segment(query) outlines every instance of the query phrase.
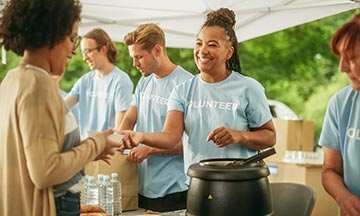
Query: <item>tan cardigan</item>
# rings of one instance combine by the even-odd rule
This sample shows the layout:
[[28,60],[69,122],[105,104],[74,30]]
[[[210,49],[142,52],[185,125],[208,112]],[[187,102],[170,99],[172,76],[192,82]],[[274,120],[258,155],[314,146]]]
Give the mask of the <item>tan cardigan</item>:
[[52,186],[63,182],[69,179],[89,162],[95,159],[98,154],[102,152],[105,146],[105,141],[102,135],[83,141],[81,145],[65,153],[60,153],[64,135],[64,105],[58,92],[58,88],[48,74],[34,69],[20,66],[8,72],[0,87],[0,194],[0,216],[50,216],[55,215],[55,204],[53,195]]

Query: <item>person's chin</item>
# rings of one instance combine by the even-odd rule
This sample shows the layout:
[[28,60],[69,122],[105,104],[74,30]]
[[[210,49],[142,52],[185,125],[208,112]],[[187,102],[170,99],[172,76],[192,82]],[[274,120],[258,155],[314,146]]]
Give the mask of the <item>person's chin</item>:
[[55,70],[50,73],[50,75],[55,76],[62,76],[65,71],[65,69],[63,70]]
[[140,73],[145,77],[149,76],[150,75],[152,74],[141,70],[140,69]]
[[95,68],[95,65],[93,63],[89,62],[86,63],[88,63],[88,67],[92,70],[96,69]]
[[360,89],[360,83],[358,82],[351,82],[352,89],[356,91],[359,91]]

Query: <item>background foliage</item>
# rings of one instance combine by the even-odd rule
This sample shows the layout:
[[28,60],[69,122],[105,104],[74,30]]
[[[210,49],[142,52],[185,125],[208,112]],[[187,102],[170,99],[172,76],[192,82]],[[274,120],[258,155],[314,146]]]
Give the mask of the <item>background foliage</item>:
[[[347,78],[344,74],[338,73],[338,61],[331,53],[329,46],[330,38],[337,28],[353,16],[357,11],[349,11],[340,14],[271,34],[240,43],[239,46],[239,53],[244,74],[254,78],[264,85],[268,98],[282,101],[290,107],[304,119],[314,121],[315,125],[315,142],[317,142],[321,129],[323,118],[329,97],[338,90],[348,84]],[[83,61],[79,49],[78,54],[70,60],[64,77],[61,83],[61,88],[68,92],[79,77],[88,72],[89,69],[86,62]],[[167,48],[168,54],[174,63],[178,64],[194,74],[198,73],[193,58],[193,49],[183,49]],[[120,54],[116,65],[129,74],[135,86],[141,75],[136,68],[132,67],[132,60],[128,53],[127,47],[121,43],[116,43]],[[19,62],[21,58],[7,51],[7,65],[0,65],[0,82],[8,70],[16,66]]]

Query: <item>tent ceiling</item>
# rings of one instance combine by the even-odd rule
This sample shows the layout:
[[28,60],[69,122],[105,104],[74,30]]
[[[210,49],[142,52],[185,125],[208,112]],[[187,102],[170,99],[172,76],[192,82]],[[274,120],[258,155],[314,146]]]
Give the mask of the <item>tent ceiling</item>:
[[[80,34],[84,34],[94,28],[98,27],[102,28],[108,32],[113,40],[121,42],[125,34],[135,29],[139,24],[151,22],[159,24],[165,31],[168,47],[187,48],[192,48],[197,34],[206,17],[208,11],[222,7],[226,7],[235,11],[237,22],[236,27],[236,32],[239,42],[254,38],[325,17],[360,7],[360,0],[183,0],[177,1],[163,0],[80,0],[83,6],[82,13],[82,22],[80,25]],[[0,0],[0,7],[7,0]]]
[[108,32],[113,40],[121,42],[126,33],[135,29],[137,25],[144,23],[151,22],[157,23],[164,29],[167,40],[167,46],[171,47],[186,48],[192,48],[197,34],[205,18],[208,11],[222,7],[228,7],[235,11],[237,21],[236,28],[236,32],[239,42],[254,38],[325,17],[360,7],[359,0],[264,0],[184,0],[178,1],[160,0],[82,0],[83,7],[82,20],[80,27],[80,33],[83,34],[96,27],[102,28]]

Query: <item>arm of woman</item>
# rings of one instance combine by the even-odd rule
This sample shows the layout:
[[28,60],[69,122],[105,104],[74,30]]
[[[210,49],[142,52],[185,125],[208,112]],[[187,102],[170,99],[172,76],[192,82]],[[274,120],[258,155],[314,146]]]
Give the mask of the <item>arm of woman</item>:
[[130,151],[127,158],[131,161],[136,163],[140,163],[145,159],[151,156],[152,155],[181,155],[183,152],[183,148],[182,141],[180,141],[180,143],[176,145],[176,147],[169,149],[164,149],[156,148],[145,145],[134,148]]
[[341,211],[341,215],[360,215],[360,199],[350,192],[346,187],[344,183],[343,176],[343,162],[341,152],[330,148],[324,147],[324,161],[322,171],[322,183],[325,189],[336,201],[340,207]]
[[270,120],[260,127],[250,131],[234,130],[228,128],[222,127],[217,128],[210,133],[207,138],[207,142],[212,141],[220,148],[232,144],[240,144],[252,149],[259,150],[271,147],[275,145],[276,139],[276,134],[274,126],[272,120]]
[[122,131],[121,130],[120,134],[124,135],[122,140],[124,149],[136,147],[140,143],[153,147],[165,149],[171,149],[175,147],[181,140],[184,129],[184,116],[183,112],[172,110],[168,111],[163,130],[160,132],[147,133],[128,131],[130,130]]

